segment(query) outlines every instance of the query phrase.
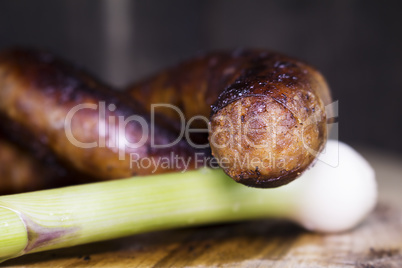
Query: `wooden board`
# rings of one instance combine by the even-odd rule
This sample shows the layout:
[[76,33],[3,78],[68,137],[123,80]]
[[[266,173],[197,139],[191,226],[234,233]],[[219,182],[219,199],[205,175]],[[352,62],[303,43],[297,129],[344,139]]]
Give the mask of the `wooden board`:
[[376,209],[361,225],[349,232],[339,234],[325,235],[308,232],[290,222],[279,220],[261,220],[150,233],[109,241],[59,250],[28,255],[3,263],[0,267],[162,267],[204,267],[208,266],[231,267],[383,267],[402,267],[402,160],[398,157],[378,152],[360,149],[375,167],[380,188],[380,201]]

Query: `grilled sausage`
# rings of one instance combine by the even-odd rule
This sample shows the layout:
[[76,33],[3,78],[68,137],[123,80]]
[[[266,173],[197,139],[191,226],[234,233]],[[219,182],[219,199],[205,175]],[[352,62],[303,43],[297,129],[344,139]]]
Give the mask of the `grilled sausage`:
[[36,160],[29,154],[18,148],[3,138],[0,138],[0,194],[9,194],[18,192],[22,192],[45,188],[49,177],[49,175],[40,162]]
[[[246,185],[256,187],[275,187],[288,183],[297,177],[313,163],[316,156],[322,149],[326,141],[327,133],[325,105],[331,102],[330,92],[322,75],[312,67],[296,59],[274,52],[258,50],[238,50],[231,52],[217,52],[203,55],[180,64],[138,83],[129,86],[127,92],[150,110],[150,105],[156,103],[169,103],[178,107],[183,113],[186,120],[199,115],[209,118],[209,141],[213,154],[227,174],[235,180]],[[179,118],[177,112],[168,108],[164,113],[175,120]]]
[[[105,119],[134,115],[141,116],[145,123],[149,123],[150,103],[167,103],[175,105],[182,110],[187,120],[198,115],[209,117],[209,140],[213,153],[226,173],[237,181],[253,187],[276,187],[289,182],[298,176],[313,162],[316,153],[321,150],[326,139],[326,116],[324,106],[330,102],[329,90],[323,78],[315,69],[297,60],[275,53],[264,51],[250,51],[220,52],[203,55],[132,86],[123,95],[113,91],[82,71],[53,57],[49,53],[15,50],[0,54],[0,117],[11,125],[6,132],[14,141],[34,151],[46,151],[65,167],[75,169],[97,179],[111,179],[134,175],[167,172],[160,166],[154,166],[158,159],[169,157],[170,151],[183,159],[190,159],[189,166],[172,165],[173,169],[195,168],[194,153],[208,154],[208,150],[196,150],[182,139],[171,148],[154,149],[148,138],[141,146],[130,148],[123,144],[123,148],[109,145],[120,144],[114,133],[121,126]],[[175,122],[178,118],[177,112],[167,108],[154,127],[157,144],[166,144],[176,137]],[[96,148],[81,148],[66,137],[65,120],[69,113],[80,104],[87,104],[86,109],[78,109],[71,121],[71,136],[87,145],[99,140]],[[131,141],[140,141],[147,129],[138,121],[128,122],[123,134]],[[134,153],[138,159],[149,159],[148,167],[132,166],[126,159]],[[104,101],[104,118],[99,117],[99,101]],[[207,136],[197,135],[199,141],[207,140]],[[127,94],[135,98],[138,102],[128,98]]]
[[41,156],[39,155],[46,152],[34,151],[30,151],[25,148],[21,148],[2,135],[0,130],[0,195],[7,194],[11,194],[52,188],[72,185],[88,181],[88,176],[72,169],[68,169],[57,161],[49,152]]
[[[106,180],[119,178],[195,168],[195,154],[208,155],[210,151],[193,149],[184,139],[178,140],[174,145],[156,149],[153,143],[163,147],[177,140],[177,134],[172,127],[175,123],[160,116],[156,117],[156,122],[153,126],[149,115],[139,104],[98,81],[80,69],[54,57],[49,53],[29,50],[15,49],[0,53],[0,116],[4,126],[3,131],[7,137],[19,146],[34,151],[46,151],[54,155],[57,161],[69,169],[74,169],[98,180]],[[172,159],[173,157],[183,159],[169,165],[161,165],[161,160]]]

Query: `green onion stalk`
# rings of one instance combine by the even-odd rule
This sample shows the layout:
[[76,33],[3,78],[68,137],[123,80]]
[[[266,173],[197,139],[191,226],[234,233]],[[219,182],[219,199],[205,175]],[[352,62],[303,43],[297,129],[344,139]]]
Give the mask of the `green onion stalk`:
[[335,167],[330,165],[325,160],[318,160],[314,167],[309,170],[295,181],[285,186],[273,189],[263,189],[249,188],[232,181],[222,170],[205,168],[195,171],[140,177],[12,195],[0,197],[0,261],[31,253],[61,248],[127,236],[144,232],[206,224],[272,217],[289,219],[298,223],[306,229],[321,232],[339,232],[355,227],[373,208],[376,201],[376,185],[373,170],[361,156],[347,145],[329,141],[325,152],[327,156],[339,155],[339,162]]

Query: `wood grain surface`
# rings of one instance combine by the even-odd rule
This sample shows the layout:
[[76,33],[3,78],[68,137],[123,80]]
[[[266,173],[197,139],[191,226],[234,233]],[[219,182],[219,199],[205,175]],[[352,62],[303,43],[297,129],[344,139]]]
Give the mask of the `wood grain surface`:
[[376,151],[361,148],[359,149],[375,168],[379,184],[380,200],[374,212],[361,224],[351,231],[339,234],[326,235],[308,232],[290,222],[279,220],[261,220],[148,233],[115,240],[29,255],[5,262],[0,267],[211,267],[365,267],[402,267],[402,161],[400,157]]

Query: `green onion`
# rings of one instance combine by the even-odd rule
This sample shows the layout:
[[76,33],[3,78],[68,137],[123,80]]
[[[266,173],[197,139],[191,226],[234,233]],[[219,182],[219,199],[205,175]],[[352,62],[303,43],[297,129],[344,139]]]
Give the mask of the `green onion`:
[[[249,188],[236,183],[225,175],[222,170],[203,169],[195,171],[157,175],[90,184],[0,197],[0,261],[30,253],[60,248],[158,230],[205,224],[270,217],[286,218],[297,222],[308,229],[325,232],[343,231],[356,225],[373,208],[376,198],[376,185],[373,171],[365,160],[348,146],[339,144],[339,152],[341,161],[337,167],[332,167],[320,161],[300,178],[286,186],[274,189],[261,189]],[[338,145],[330,142],[326,152],[338,153]]]

